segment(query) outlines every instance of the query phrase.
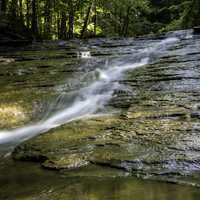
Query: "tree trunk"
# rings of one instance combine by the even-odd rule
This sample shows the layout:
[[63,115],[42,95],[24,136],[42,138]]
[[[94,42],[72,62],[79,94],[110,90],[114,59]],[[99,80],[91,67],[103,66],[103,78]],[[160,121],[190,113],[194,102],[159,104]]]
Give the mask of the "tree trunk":
[[19,0],[19,14],[21,22],[23,23],[24,19],[23,21],[23,7],[22,0]]
[[69,15],[68,28],[69,26],[68,33],[68,39],[72,39],[73,38],[74,30],[74,9],[72,0],[70,0],[69,3]]
[[96,36],[97,20],[97,11],[96,4],[96,0],[94,0],[94,36]]
[[39,34],[38,33],[38,26],[37,11],[37,0],[32,0],[32,18],[31,22],[32,20],[32,25],[31,30],[32,28],[32,32],[37,38]]
[[7,1],[8,0],[0,0],[0,14],[2,12],[6,13]]
[[123,34],[123,27],[122,26],[123,22],[122,17],[122,13],[120,9],[119,14],[119,21],[118,32],[119,36],[122,36]]
[[125,38],[128,34],[129,19],[129,16],[131,8],[130,5],[127,9],[126,16],[124,22],[123,29],[122,33],[123,31],[123,35]]
[[52,19],[52,10],[51,12],[52,8],[52,0],[48,0],[46,1],[45,10],[45,24],[44,31],[44,35],[46,39],[51,39],[51,35],[52,29],[51,31]]
[[30,27],[30,0],[26,0],[26,25],[29,29]]
[[62,38],[60,38],[61,32],[60,34],[61,28],[61,21],[60,12],[58,12],[56,16],[56,21],[57,27],[56,25],[57,31],[57,38],[60,39]]
[[11,13],[11,17],[12,19],[16,19],[17,15],[18,7],[18,0],[12,0],[11,3],[11,9],[10,7]]
[[61,39],[65,40],[67,37],[67,29],[66,25],[67,17],[66,13],[63,11],[61,15],[61,19],[60,30],[59,39]]
[[0,15],[2,11],[2,6],[3,0],[0,0]]
[[89,18],[91,9],[93,4],[93,1],[92,1],[88,8],[85,20],[84,19],[84,23],[81,33],[80,38],[83,38],[84,36],[84,34],[87,28]]
[[115,20],[114,27],[114,31],[116,34],[119,30],[118,23],[119,23],[117,19],[118,17],[118,10],[116,5],[114,6],[114,10],[113,17],[114,15],[116,22]]

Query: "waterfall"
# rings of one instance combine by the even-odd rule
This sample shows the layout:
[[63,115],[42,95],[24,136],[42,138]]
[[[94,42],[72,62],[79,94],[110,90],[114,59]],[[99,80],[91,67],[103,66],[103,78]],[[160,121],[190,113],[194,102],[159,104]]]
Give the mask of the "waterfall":
[[[119,87],[118,79],[119,80],[127,70],[130,70],[147,65],[149,63],[153,62],[159,58],[158,54],[166,50],[172,45],[178,42],[180,40],[174,36],[169,38],[165,39],[158,43],[154,44],[153,47],[141,49],[138,53],[132,55],[125,59],[116,61],[108,65],[107,65],[105,69],[95,69],[95,73],[98,75],[97,80],[93,81],[86,87],[80,88],[74,101],[71,105],[55,113],[51,113],[51,115],[46,119],[41,120],[37,123],[12,130],[8,131],[4,131],[0,132],[0,144],[9,145],[14,145],[18,144],[35,136],[48,131],[51,129],[74,120],[80,119],[95,113],[100,109],[104,107],[107,102],[112,98],[114,90]],[[83,57],[90,57],[90,53],[86,52],[87,53],[83,53]]]

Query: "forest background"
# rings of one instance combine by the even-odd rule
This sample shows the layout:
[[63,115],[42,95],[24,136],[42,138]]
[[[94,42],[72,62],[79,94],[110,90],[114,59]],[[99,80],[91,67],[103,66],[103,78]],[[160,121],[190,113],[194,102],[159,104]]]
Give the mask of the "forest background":
[[33,38],[52,40],[58,39],[65,40],[75,38],[108,37],[131,37],[141,35],[160,33],[168,31],[191,28],[200,24],[200,19],[199,15],[200,11],[200,0],[108,0],[27,0],[0,0],[0,37],[7,37],[10,35],[25,35],[25,33]]

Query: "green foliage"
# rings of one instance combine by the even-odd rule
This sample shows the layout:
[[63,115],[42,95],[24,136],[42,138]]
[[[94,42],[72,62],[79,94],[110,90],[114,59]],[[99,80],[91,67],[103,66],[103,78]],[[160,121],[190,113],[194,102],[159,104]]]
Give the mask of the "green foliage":
[[168,17],[170,17],[170,20],[167,22],[163,24],[162,28],[159,29],[159,32],[176,30],[183,29],[191,28],[195,26],[200,25],[200,1],[198,0],[187,0],[178,2],[169,6],[165,6],[166,9],[168,9]]
[[192,0],[190,1],[186,1],[185,8],[182,19],[182,26],[185,28],[191,28],[193,26],[200,25],[200,1],[198,0]]
[[200,0],[161,0],[163,1],[155,0],[86,0],[0,0],[0,12],[6,14],[12,20],[18,18],[28,29],[32,30],[34,36],[46,39],[70,39],[74,37],[80,37],[113,36],[121,36],[125,37],[166,31],[192,27],[200,24]]

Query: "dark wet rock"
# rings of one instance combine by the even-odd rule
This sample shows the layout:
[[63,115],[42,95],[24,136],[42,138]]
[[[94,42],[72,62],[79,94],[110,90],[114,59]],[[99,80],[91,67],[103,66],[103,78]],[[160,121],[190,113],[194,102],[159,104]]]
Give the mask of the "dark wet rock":
[[[41,153],[37,151],[31,151],[29,154],[27,151],[26,155],[23,155],[17,154],[17,151],[16,154],[18,156],[13,156],[13,159],[18,160],[26,161],[35,162],[42,163],[46,160],[48,159]],[[26,149],[22,150],[25,151],[26,151]]]
[[191,117],[193,118],[197,118],[200,119],[200,111],[195,111],[191,113]]
[[[44,168],[67,171],[88,169],[92,166],[107,168],[114,170],[119,169],[137,177],[165,180],[171,182],[187,183],[186,177],[190,177],[190,184],[199,184],[199,179],[196,173],[200,168],[200,144],[199,129],[200,73],[199,68],[200,50],[198,38],[194,39],[182,40],[174,47],[162,54],[158,52],[160,58],[156,62],[134,70],[129,70],[119,81],[119,88],[114,91],[112,99],[106,104],[105,109],[114,110],[117,114],[101,116],[90,119],[84,119],[69,123],[23,143],[14,150],[13,155],[14,160],[32,161],[39,162]],[[92,56],[96,54],[99,58],[93,58],[89,60],[75,59],[76,42],[72,42],[71,49],[67,49],[70,44],[66,43],[58,44],[52,43],[48,50],[44,43],[44,51],[40,52],[37,48],[30,51],[16,52],[12,58],[32,59],[32,61],[22,60],[5,66],[4,70],[0,71],[5,80],[1,80],[2,94],[7,95],[0,98],[19,99],[20,95],[29,99],[21,103],[28,102],[39,107],[40,113],[45,113],[44,106],[50,102],[48,98],[62,93],[52,105],[52,111],[62,110],[66,106],[59,103],[65,102],[72,103],[79,87],[86,87],[98,77],[98,73],[94,70],[94,66],[102,69],[109,64],[100,57],[104,55],[106,59],[111,56],[111,61],[122,54],[135,54],[137,50],[144,46],[145,39],[136,40],[130,39],[126,42],[122,40],[107,41],[106,39],[98,39],[98,41],[91,40],[92,50]],[[6,89],[18,87],[18,91],[14,94],[11,89],[5,94]],[[122,58],[129,61],[134,58],[124,57]],[[34,92],[36,96],[32,96],[29,94]],[[55,50],[59,45],[59,51]]]
[[200,26],[197,26],[193,28],[194,34],[200,34]]

